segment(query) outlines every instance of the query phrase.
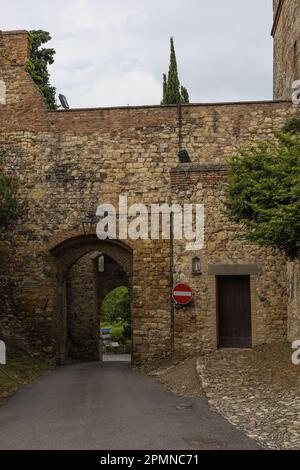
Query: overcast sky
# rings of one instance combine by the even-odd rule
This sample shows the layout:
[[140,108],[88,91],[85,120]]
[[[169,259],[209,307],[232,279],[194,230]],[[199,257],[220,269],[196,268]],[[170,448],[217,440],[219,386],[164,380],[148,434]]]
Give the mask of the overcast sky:
[[1,30],[25,29],[46,29],[52,36],[51,46],[57,51],[55,64],[51,68],[51,79],[58,92],[65,94],[71,107],[94,107],[128,105],[159,104],[162,93],[162,74],[167,71],[169,63],[169,37],[174,36],[180,80],[189,90],[191,102],[202,102],[259,100],[272,98],[272,39],[270,35],[272,23],[272,0],[34,0],[0,0],[1,10]]

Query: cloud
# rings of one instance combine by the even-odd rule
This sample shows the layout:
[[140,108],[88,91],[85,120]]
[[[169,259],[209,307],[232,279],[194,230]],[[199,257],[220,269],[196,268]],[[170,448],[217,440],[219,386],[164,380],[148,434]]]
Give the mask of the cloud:
[[272,41],[270,34],[272,19],[272,0],[209,0],[134,0],[43,0],[11,0],[7,3],[2,0],[1,17],[2,22],[1,29],[45,29],[51,32],[53,39],[51,44],[57,51],[55,64],[51,68],[51,78],[58,91],[66,95],[72,107],[85,107],[148,104],[159,104],[162,92],[162,73],[167,71],[169,62],[169,37],[174,36],[181,83],[187,87],[193,102],[258,100],[272,98]]

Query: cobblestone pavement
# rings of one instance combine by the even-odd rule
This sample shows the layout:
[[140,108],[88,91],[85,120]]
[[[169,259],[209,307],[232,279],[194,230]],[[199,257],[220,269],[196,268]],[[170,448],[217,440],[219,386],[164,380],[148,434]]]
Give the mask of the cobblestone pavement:
[[290,344],[276,344],[276,345],[260,347],[253,350],[221,350],[203,355],[198,359],[197,368],[200,379],[210,407],[222,415],[231,423],[235,425],[266,448],[277,449],[300,449],[300,366],[294,366],[291,360],[292,352]]

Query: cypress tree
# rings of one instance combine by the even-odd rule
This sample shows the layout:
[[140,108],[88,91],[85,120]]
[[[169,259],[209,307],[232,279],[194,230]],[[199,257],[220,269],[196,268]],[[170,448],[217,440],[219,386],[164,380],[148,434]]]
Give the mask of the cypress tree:
[[173,37],[171,37],[170,42],[170,63],[168,75],[168,79],[164,73],[163,78],[163,96],[162,105],[169,105],[189,102],[189,95],[187,89],[183,87],[180,87],[180,83],[178,75],[177,63]]
[[161,104],[165,104],[166,100],[167,88],[167,78],[166,74],[163,74],[163,99]]
[[182,103],[189,103],[189,94],[186,88],[182,86],[181,87],[181,91]]
[[170,41],[171,45],[170,62],[168,77],[166,95],[166,104],[177,104],[181,102],[180,88],[180,84],[178,74],[176,55],[175,50],[173,37]]

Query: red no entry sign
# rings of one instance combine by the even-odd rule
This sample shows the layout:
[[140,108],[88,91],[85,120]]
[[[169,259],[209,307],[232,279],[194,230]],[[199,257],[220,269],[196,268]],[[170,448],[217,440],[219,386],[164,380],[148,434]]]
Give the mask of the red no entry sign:
[[188,285],[184,284],[178,284],[174,287],[173,292],[173,300],[178,304],[182,305],[186,305],[190,303],[192,301],[193,295],[191,288]]

